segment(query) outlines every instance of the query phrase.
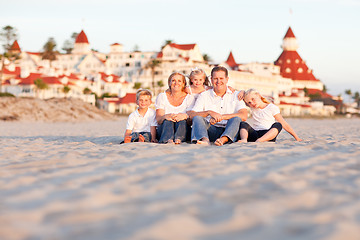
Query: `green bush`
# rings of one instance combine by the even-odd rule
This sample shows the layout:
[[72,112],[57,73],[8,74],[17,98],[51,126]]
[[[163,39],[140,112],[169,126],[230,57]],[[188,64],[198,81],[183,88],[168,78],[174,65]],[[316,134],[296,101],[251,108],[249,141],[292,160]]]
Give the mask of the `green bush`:
[[13,94],[6,92],[0,92],[0,97],[15,97]]

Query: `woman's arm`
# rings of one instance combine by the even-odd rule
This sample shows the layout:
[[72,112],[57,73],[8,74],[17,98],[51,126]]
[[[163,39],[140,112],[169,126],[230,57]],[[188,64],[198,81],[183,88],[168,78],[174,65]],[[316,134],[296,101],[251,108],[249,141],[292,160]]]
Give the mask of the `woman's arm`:
[[163,109],[157,109],[156,112],[156,120],[160,126],[164,120],[174,121],[173,116],[174,118],[174,114],[165,114],[165,110]]
[[282,124],[282,127],[296,139],[296,141],[302,141],[302,139],[298,137],[296,133],[292,128],[285,120],[279,112],[278,114],[274,115],[274,117],[278,122]]

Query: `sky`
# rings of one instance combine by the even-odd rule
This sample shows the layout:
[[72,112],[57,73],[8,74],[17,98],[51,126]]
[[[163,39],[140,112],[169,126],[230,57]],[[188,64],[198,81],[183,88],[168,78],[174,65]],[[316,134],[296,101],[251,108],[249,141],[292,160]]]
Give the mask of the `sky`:
[[220,63],[226,60],[231,50],[237,63],[262,62],[274,62],[282,52],[280,45],[290,25],[299,43],[298,53],[313,71],[314,75],[324,83],[331,94],[345,96],[344,90],[360,91],[360,0],[220,0],[101,0],[60,0],[0,0],[1,11],[0,16],[0,27],[11,26],[16,28],[19,36],[19,45],[23,51],[40,51],[49,37],[54,37],[57,44],[57,50],[61,50],[65,40],[70,39],[72,33],[84,30],[92,48],[105,53],[110,51],[109,45],[117,42],[123,44],[125,51],[132,51],[137,44],[141,51],[159,51],[164,41],[170,39],[179,44],[198,43],[201,52],[209,55],[215,63]]

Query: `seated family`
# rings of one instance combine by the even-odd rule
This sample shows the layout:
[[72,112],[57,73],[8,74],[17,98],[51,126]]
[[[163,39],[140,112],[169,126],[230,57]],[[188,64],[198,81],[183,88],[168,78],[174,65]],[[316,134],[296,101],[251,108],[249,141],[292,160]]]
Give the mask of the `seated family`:
[[[186,78],[182,73],[176,72],[171,74],[168,79],[168,90],[158,95],[155,105],[156,112],[150,108],[152,96],[150,90],[139,90],[136,95],[138,109],[129,116],[126,128],[124,143],[135,142],[153,142],[177,144],[187,141],[199,144],[208,145],[212,142],[218,146],[236,141],[241,142],[254,142],[275,141],[277,136],[283,128],[293,136],[297,141],[301,141],[293,129],[283,118],[278,107],[270,102],[254,89],[238,92],[227,85],[229,79],[226,67],[217,66],[211,70],[211,88],[209,85],[209,81],[204,71],[200,69],[193,70],[189,75],[190,86],[186,88]],[[252,110],[252,124],[246,122],[248,114],[246,105]]]

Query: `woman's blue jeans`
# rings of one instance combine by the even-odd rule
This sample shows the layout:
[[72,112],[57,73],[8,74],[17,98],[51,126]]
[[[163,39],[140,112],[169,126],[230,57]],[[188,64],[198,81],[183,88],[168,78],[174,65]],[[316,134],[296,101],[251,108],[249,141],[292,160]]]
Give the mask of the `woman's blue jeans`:
[[170,140],[176,141],[174,140],[178,139],[182,141],[182,142],[186,141],[186,137],[188,129],[188,125],[186,120],[178,121],[180,122],[175,122],[167,120],[164,120],[162,124],[157,127],[157,137],[159,141],[159,143],[166,143]]

